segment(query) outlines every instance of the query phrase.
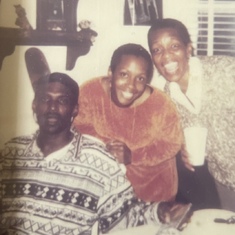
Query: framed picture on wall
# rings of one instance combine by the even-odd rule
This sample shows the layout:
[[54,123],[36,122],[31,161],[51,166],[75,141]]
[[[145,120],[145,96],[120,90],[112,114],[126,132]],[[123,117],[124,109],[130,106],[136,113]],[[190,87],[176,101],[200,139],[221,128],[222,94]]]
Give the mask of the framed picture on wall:
[[152,20],[153,21],[156,19],[162,18],[162,10],[163,12],[162,5],[162,0],[125,0],[124,13],[124,25],[150,25]]

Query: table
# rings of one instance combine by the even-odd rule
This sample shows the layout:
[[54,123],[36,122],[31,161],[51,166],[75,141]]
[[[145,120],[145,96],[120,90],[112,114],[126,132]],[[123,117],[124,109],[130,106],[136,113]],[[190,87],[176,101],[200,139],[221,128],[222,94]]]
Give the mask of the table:
[[192,215],[191,220],[187,226],[181,233],[181,235],[235,235],[235,224],[231,224],[217,223],[214,222],[214,219],[217,218],[229,219],[231,216],[235,216],[235,212],[227,211],[228,210],[210,209],[205,209],[203,210],[199,210],[194,212],[193,217]]
[[155,231],[159,230],[155,227],[157,226],[151,225],[144,225],[142,226],[131,228],[128,229],[115,232],[109,233],[106,235],[156,235],[157,232]]
[[[179,232],[180,235],[235,235],[235,224],[231,224],[215,223],[213,219],[218,218],[228,219],[232,216],[235,216],[235,213],[230,211],[215,209],[205,209],[203,210],[199,210],[194,212],[192,216],[188,225],[187,226],[183,231]],[[107,235],[156,235],[158,230],[156,226],[152,225],[145,225],[143,226],[137,227],[124,230],[110,233]]]

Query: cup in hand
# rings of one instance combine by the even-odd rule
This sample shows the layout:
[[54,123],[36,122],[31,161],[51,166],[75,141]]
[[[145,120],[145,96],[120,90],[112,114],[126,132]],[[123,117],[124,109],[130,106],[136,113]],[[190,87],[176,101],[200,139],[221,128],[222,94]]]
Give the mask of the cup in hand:
[[206,152],[205,154],[206,145],[207,133],[207,129],[203,127],[199,127],[193,126],[195,127],[188,127],[184,129],[184,133],[185,139],[186,149],[189,155],[189,159],[191,164],[194,166],[200,166],[204,164],[205,158]]

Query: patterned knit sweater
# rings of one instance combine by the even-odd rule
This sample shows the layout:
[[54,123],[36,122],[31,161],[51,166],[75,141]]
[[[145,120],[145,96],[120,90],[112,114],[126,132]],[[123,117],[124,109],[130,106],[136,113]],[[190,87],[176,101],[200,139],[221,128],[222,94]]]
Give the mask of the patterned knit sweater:
[[103,143],[91,137],[74,132],[74,138],[68,145],[44,158],[36,143],[38,132],[31,136],[21,137],[15,138],[8,142],[1,153],[0,164],[1,186],[0,190],[1,200],[0,234],[6,230],[9,234],[48,234],[72,235],[85,234],[98,234],[116,228],[124,228],[146,223],[150,224],[152,223],[159,224],[157,214],[157,204],[147,205],[136,198],[131,187],[119,165],[109,154],[105,149]]

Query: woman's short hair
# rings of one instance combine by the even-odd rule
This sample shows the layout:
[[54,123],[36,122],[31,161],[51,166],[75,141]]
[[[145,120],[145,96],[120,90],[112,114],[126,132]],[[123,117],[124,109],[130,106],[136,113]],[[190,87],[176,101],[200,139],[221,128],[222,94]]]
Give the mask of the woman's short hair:
[[148,32],[148,40],[149,48],[151,45],[150,39],[151,37],[151,33],[155,31],[168,28],[176,30],[176,33],[177,31],[179,37],[186,47],[190,42],[191,44],[191,41],[189,33],[185,25],[181,22],[175,19],[167,18],[163,19],[158,19],[153,22]]
[[113,74],[117,66],[120,62],[123,55],[131,55],[145,59],[148,65],[147,75],[148,77],[148,82],[150,82],[152,78],[153,74],[153,65],[150,54],[149,53],[144,47],[138,44],[128,43],[130,44],[125,44],[117,48],[114,52],[111,59],[110,68]]

